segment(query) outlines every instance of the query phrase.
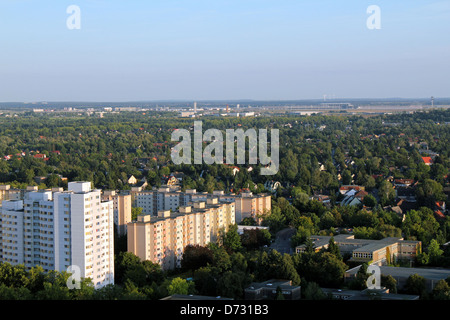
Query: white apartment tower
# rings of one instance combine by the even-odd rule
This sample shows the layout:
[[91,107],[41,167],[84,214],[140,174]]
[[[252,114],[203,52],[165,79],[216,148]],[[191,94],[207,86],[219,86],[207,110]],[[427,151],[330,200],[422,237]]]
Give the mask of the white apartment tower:
[[114,283],[114,266],[113,205],[112,201],[101,202],[101,190],[92,190],[90,182],[69,182],[67,191],[33,191],[26,193],[24,200],[15,200],[3,201],[3,207],[1,211],[1,233],[2,252],[1,261],[8,262],[12,264],[23,264],[28,268],[38,265],[42,266],[46,272],[51,270],[66,271],[69,266],[78,266],[81,278],[90,278],[96,288]]

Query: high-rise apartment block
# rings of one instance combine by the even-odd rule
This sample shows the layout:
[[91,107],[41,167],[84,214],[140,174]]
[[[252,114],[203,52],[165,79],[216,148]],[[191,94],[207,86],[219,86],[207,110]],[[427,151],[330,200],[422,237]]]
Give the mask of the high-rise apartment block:
[[239,194],[226,194],[222,191],[214,191],[212,196],[217,196],[221,200],[234,201],[236,204],[236,221],[241,222],[245,218],[254,218],[258,223],[260,220],[259,216],[270,213],[271,209],[271,195],[265,194],[254,194],[251,192],[246,192]]
[[132,190],[131,193],[134,206],[143,208],[143,214],[157,215],[157,212],[161,210],[169,210],[176,211],[178,207],[185,206],[192,201],[206,200],[212,198],[218,198],[219,200],[234,201],[236,205],[235,207],[236,215],[235,220],[237,223],[241,222],[244,218],[251,217],[258,221],[258,216],[267,213],[271,212],[271,196],[267,194],[254,194],[249,192],[238,194],[226,194],[222,191],[215,191],[211,194],[206,192],[198,192],[194,189],[190,189],[182,192],[179,187],[163,187],[153,190]]
[[0,185],[0,206],[2,205],[2,201],[5,200],[23,200],[25,193],[29,192],[30,191],[37,191],[39,187],[35,186],[29,186],[25,189],[21,189],[13,188],[12,189],[10,185]]
[[132,195],[118,192],[114,191],[104,191],[102,194],[102,201],[113,201],[113,209],[114,223],[116,226],[118,235],[122,236],[126,235],[127,229],[127,224],[132,221],[132,212],[131,208],[132,208],[131,196]]
[[190,202],[185,206],[180,206],[177,211],[172,212],[169,210],[159,210],[157,216],[150,214],[145,214],[138,217],[138,220],[128,224],[128,251],[133,253],[138,256],[143,260],[149,260],[160,265],[165,270],[179,267],[184,249],[188,245],[198,245],[205,246],[210,242],[214,242],[218,239],[220,232],[224,232],[228,231],[229,226],[235,223],[235,202],[221,201],[217,198],[210,198],[205,201],[200,201]]
[[101,201],[101,190],[91,190],[91,182],[69,182],[67,192],[60,189],[39,191],[29,190],[25,193],[22,200],[3,200],[1,211],[1,235],[0,239],[2,250],[0,257],[0,262],[8,262],[14,265],[24,264],[26,268],[31,268],[37,265],[43,266],[44,271],[66,271],[69,266],[78,266],[81,278],[90,278],[96,288],[114,283],[113,201]]

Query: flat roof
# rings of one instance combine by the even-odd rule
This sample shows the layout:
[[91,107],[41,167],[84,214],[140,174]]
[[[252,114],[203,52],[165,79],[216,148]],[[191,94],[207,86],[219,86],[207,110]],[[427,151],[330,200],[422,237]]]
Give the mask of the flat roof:
[[[355,239],[353,235],[349,234],[340,234],[333,237],[335,242],[339,247],[341,251],[373,252],[382,249],[387,246],[398,242],[403,243],[417,243],[417,241],[406,241],[399,237],[388,237],[380,240],[364,239]],[[324,236],[314,235],[310,237],[314,244],[315,248],[320,248],[328,245],[331,238],[331,236]],[[300,248],[305,246],[304,244],[299,246]]]
[[290,280],[286,280],[272,279],[274,280],[269,280],[262,282],[254,282],[249,285],[245,290],[256,290],[262,288],[275,288],[279,287],[283,289],[291,289],[301,287],[299,286],[291,285],[291,284]]
[[[379,266],[382,275],[390,275],[395,278],[396,277],[409,277],[410,275],[417,274],[427,279],[434,280],[439,281],[437,280],[445,279],[450,276],[450,269],[436,268],[415,268],[399,267],[383,266]],[[346,271],[347,274],[352,275],[356,274],[361,266],[359,266]]]
[[193,295],[185,295],[179,294],[176,294],[163,298],[159,300],[232,300],[234,299],[219,296],[215,297],[211,296]]

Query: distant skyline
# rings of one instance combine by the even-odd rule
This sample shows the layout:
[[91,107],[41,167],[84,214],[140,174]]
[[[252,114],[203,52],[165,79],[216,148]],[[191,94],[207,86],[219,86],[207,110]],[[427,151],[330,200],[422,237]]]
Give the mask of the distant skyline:
[[[191,101],[214,100],[298,100],[330,98],[403,98],[450,97],[450,1],[324,0],[307,1],[291,0],[156,0],[146,1],[76,0],[66,1],[0,0],[0,102],[71,101],[109,102],[175,100]],[[380,7],[381,30],[368,30],[366,22],[371,15],[365,11],[373,4]],[[66,23],[71,14],[65,12],[71,4],[80,7],[80,29],[69,30]]]

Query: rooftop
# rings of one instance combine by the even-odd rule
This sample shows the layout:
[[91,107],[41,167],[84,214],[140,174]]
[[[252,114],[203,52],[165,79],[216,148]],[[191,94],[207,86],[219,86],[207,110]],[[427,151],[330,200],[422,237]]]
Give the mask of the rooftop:
[[[425,278],[430,280],[437,281],[450,277],[450,269],[434,268],[414,268],[400,267],[380,266],[380,270],[382,275],[390,275],[395,278],[402,277],[407,277],[414,274],[417,274]],[[359,271],[360,265],[345,272],[349,275],[354,275]]]

